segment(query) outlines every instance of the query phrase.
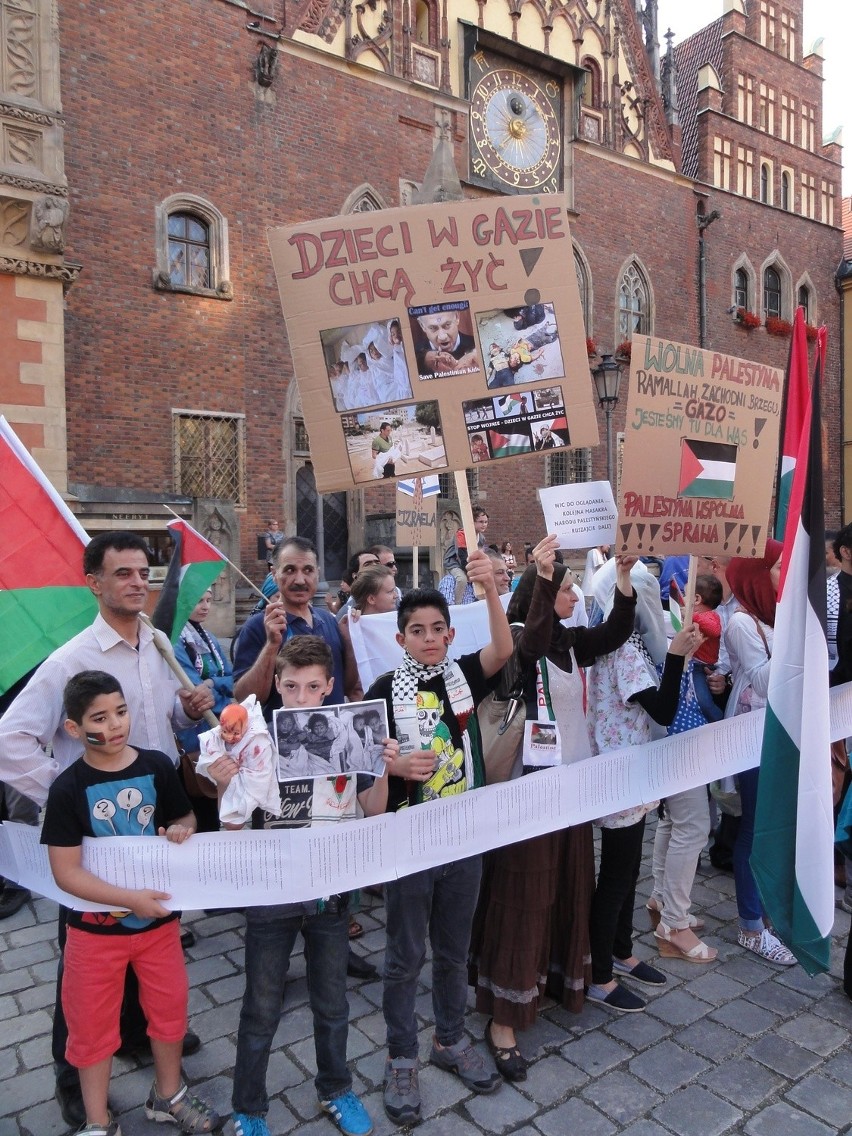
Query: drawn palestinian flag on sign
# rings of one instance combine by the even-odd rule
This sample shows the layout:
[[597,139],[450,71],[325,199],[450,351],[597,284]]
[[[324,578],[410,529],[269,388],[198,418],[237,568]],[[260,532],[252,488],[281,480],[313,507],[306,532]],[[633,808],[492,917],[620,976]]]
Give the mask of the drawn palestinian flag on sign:
[[489,429],[488,433],[493,459],[530,453],[532,449],[531,440],[528,434],[503,432],[495,429]]
[[736,469],[737,445],[682,438],[682,445],[678,496],[682,498],[708,498],[726,500],[733,500]]

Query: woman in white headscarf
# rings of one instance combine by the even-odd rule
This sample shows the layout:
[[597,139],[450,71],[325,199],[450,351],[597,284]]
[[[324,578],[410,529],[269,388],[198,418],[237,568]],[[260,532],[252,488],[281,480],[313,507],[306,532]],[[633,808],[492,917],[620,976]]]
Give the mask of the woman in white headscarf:
[[[588,726],[593,753],[600,754],[653,740],[655,723],[664,728],[675,718],[685,657],[699,646],[703,638],[692,625],[677,633],[668,645],[658,583],[641,561],[633,566],[630,576],[637,598],[634,632],[620,649],[597,659],[588,677]],[[653,987],[665,985],[665,975],[633,956],[632,930],[635,889],[640,867],[646,814],[659,803],[650,802],[601,818],[595,822],[601,829],[601,859],[590,919],[590,940],[592,959],[592,982],[586,997],[619,1012],[635,1012],[645,1008],[645,1001],[615,980],[615,973]],[[605,616],[612,608],[617,566],[610,560],[595,575],[593,585],[594,600]],[[657,666],[662,665],[662,677],[658,683]]]
[[383,328],[373,324],[365,336],[362,346],[366,356],[377,400],[381,403],[395,401],[393,362],[390,345]]
[[412,391],[403,341],[400,321],[392,318],[387,325],[388,335],[392,353],[394,382],[394,398],[398,400],[412,398]]
[[342,354],[342,358],[349,363],[349,379],[347,400],[349,409],[358,409],[374,405],[380,401],[376,392],[372,374],[369,366],[366,351],[361,343],[348,347]]

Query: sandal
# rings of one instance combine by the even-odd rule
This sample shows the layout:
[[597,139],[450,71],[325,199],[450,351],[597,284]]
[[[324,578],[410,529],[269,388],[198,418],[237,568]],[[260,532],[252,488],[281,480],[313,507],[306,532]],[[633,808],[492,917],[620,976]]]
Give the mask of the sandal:
[[491,1035],[491,1028],[494,1020],[490,1018],[485,1030],[485,1039],[487,1047],[494,1058],[497,1070],[505,1080],[515,1082],[525,1081],[527,1077],[528,1062],[523,1056],[517,1046],[509,1048],[501,1048],[496,1045]]
[[350,918],[348,929],[348,936],[350,940],[353,940],[361,937],[364,933],[364,928],[356,919]]
[[680,958],[686,961],[698,963],[707,963],[715,961],[718,956],[718,951],[699,940],[689,949],[679,946],[671,937],[683,930],[689,931],[691,928],[679,929],[672,929],[661,921],[653,934],[657,942],[660,956]]
[[[649,913],[652,929],[656,929],[660,922],[661,916],[661,911],[653,899],[649,899],[645,906]],[[704,929],[705,925],[705,921],[699,917],[691,914],[688,917],[688,925],[691,930],[695,931]]]
[[189,1094],[187,1085],[183,1080],[175,1095],[171,1099],[158,1096],[156,1080],[152,1086],[145,1104],[145,1112],[147,1119],[162,1123],[166,1122],[177,1124],[183,1133],[212,1133],[222,1125],[222,1118],[206,1102]]

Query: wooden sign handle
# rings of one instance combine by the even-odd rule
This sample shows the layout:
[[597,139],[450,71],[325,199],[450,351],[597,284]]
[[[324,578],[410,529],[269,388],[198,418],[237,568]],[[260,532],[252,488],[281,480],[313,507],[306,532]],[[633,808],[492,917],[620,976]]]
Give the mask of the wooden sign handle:
[[686,587],[684,614],[684,628],[692,623],[698,560],[696,556],[690,555],[689,562],[688,577]]
[[[475,528],[468,484],[465,470],[455,470],[454,474],[457,495],[459,502],[463,529],[467,545],[468,555],[478,548],[478,538]],[[486,593],[480,583],[474,583],[474,592],[478,599],[482,599]]]

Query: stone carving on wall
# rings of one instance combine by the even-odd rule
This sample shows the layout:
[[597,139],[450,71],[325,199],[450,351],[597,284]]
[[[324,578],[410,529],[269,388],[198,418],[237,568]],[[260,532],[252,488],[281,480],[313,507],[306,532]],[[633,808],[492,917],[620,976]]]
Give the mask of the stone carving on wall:
[[40,98],[39,75],[38,0],[0,0],[4,10],[5,44],[1,45],[4,55],[1,75],[4,89],[17,95],[33,99]]
[[40,132],[16,127],[6,124],[3,131],[4,139],[4,159],[9,164],[27,165],[33,167],[40,167],[42,163],[42,136]]
[[35,250],[58,253],[64,250],[64,227],[67,220],[69,209],[68,202],[61,197],[49,195],[36,199],[33,207],[31,244]]
[[66,289],[74,283],[82,270],[82,265],[68,262],[60,264],[52,264],[20,258],[0,256],[0,274],[25,275],[48,279],[56,279],[61,281]]
[[[345,41],[347,58],[355,60],[365,52],[378,60],[385,72],[391,73],[390,45],[393,29],[393,20],[390,10],[379,6],[378,0],[364,0],[346,7]],[[353,10],[355,15],[356,31],[352,30],[352,14]]]
[[22,245],[26,242],[29,230],[29,224],[30,202],[0,198],[0,244],[12,247],[17,247]]

